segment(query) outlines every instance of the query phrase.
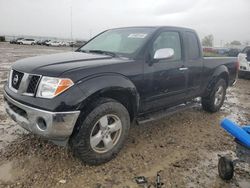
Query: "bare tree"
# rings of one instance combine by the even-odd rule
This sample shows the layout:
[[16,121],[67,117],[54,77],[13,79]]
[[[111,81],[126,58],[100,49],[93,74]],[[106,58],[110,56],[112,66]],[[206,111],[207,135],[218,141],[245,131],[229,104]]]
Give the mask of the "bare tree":
[[212,34],[205,36],[202,40],[202,45],[205,46],[212,47],[214,42],[214,38]]

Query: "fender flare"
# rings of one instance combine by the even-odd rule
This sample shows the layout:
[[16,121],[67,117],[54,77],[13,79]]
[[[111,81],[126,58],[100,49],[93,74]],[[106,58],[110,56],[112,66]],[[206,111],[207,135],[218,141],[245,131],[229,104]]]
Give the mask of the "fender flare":
[[229,73],[228,68],[224,65],[220,65],[222,66],[217,67],[212,75],[210,80],[209,80],[207,85],[206,88],[207,91],[211,91],[211,90],[215,84],[218,80],[220,78],[225,78],[225,80],[228,87],[229,83]]
[[132,105],[134,113],[138,113],[140,97],[134,84],[126,77],[122,75],[113,73],[105,73],[107,74],[96,75],[89,77],[79,81],[76,83],[78,87],[82,90],[83,95],[79,97],[81,98],[78,100],[82,102],[81,103],[79,107],[80,109],[84,106],[84,101],[94,95],[98,95],[108,91],[116,91],[126,93],[130,95],[130,100],[132,100]]

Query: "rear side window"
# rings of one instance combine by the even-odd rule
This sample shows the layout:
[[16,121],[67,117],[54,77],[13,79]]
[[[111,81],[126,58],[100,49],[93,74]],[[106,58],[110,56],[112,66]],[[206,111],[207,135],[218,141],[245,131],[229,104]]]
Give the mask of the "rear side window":
[[153,54],[157,51],[155,50],[166,48],[172,48],[174,51],[174,57],[170,59],[174,61],[182,59],[181,58],[181,44],[180,37],[178,32],[170,31],[165,31],[161,33],[160,33],[158,37],[157,37],[153,43]]
[[190,32],[186,32],[187,40],[187,45],[188,59],[192,60],[197,59],[200,57],[200,53],[198,40],[196,35],[194,34],[196,33]]

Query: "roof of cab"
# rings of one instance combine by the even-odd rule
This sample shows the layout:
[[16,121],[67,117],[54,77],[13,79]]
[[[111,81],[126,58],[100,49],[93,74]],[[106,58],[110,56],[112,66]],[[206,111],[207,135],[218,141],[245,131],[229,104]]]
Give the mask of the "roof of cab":
[[163,29],[170,29],[183,30],[195,32],[195,30],[190,28],[181,27],[173,26],[130,26],[126,27],[112,28],[110,29],[118,29],[133,28],[148,28]]

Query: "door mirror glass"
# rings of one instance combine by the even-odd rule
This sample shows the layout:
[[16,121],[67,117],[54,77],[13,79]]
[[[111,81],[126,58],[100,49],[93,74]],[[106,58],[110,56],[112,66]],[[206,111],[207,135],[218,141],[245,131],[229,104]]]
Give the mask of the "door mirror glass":
[[160,49],[156,50],[156,51],[154,55],[154,60],[158,60],[169,59],[173,57],[174,55],[174,50],[171,48],[164,48]]

